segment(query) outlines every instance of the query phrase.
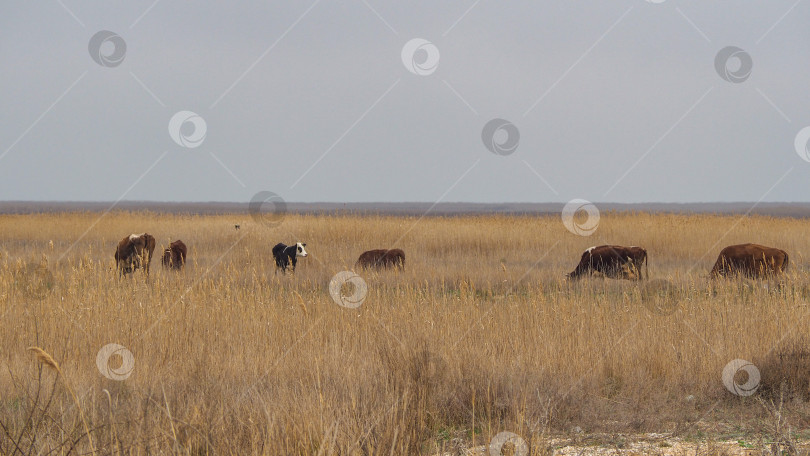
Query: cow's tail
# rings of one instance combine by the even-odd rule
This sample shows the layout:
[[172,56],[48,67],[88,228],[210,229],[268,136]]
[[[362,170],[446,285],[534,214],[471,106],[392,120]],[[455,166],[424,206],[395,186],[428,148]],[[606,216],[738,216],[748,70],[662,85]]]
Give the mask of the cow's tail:
[[784,262],[782,268],[782,272],[783,272],[787,271],[789,264],[789,257],[787,253],[783,251],[784,255],[785,255]]
[[649,280],[648,258],[646,251],[645,252],[644,260],[645,266],[645,272],[647,280]]

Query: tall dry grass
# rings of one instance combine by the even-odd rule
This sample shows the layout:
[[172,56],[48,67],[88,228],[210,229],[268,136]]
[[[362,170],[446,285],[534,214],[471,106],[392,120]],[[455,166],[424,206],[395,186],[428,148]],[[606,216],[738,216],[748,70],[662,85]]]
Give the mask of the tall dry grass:
[[[278,227],[266,227],[243,215],[177,216],[142,213],[110,213],[99,221],[96,213],[0,216],[0,454],[87,453],[94,447],[101,454],[432,454],[484,443],[503,430],[519,434],[536,454],[546,454],[545,438],[579,427],[586,432],[758,432],[768,414],[753,397],[736,397],[724,388],[720,375],[728,362],[739,357],[760,366],[763,380],[757,399],[776,391],[789,396],[781,414],[790,429],[807,429],[808,374],[804,336],[810,329],[806,256],[810,251],[806,220],[639,214],[604,214],[596,234],[582,238],[566,231],[558,217],[416,217],[287,215]],[[605,243],[646,246],[653,278],[669,280],[677,294],[676,310],[668,316],[651,312],[643,299],[644,283],[593,278],[570,284],[564,281],[586,247]],[[723,245],[752,241],[783,248],[791,254],[789,274],[781,281],[708,281],[708,272]],[[141,274],[119,280],[112,259],[116,242],[126,234],[147,231],[162,245],[179,238],[189,246],[188,264],[183,273],[164,271],[156,257],[148,283]],[[405,272],[360,272],[369,286],[366,301],[356,310],[336,305],[327,289],[333,274],[351,268],[362,250],[401,247],[408,258]],[[125,381],[108,380],[95,365],[98,351],[109,343],[121,344],[133,353],[136,367]],[[273,244],[306,241],[310,257],[300,260],[295,274],[277,275],[271,256]],[[56,360],[66,381],[74,387],[88,430],[68,390],[25,349],[40,346]],[[43,294],[26,292],[26,264],[40,265],[45,256],[49,273]],[[113,356],[110,367],[117,368],[121,357]]]

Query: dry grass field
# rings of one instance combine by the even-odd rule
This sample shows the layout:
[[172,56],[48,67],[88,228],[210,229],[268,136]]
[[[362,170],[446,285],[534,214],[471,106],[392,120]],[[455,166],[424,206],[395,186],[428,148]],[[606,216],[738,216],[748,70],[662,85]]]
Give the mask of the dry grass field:
[[[462,454],[465,448],[486,444],[501,432],[515,433],[526,443],[506,443],[503,454],[552,454],[561,437],[587,443],[622,448],[619,435],[655,432],[703,442],[734,439],[748,445],[799,453],[810,428],[810,293],[810,222],[801,219],[603,213],[597,232],[588,238],[568,233],[559,217],[466,216],[460,217],[325,216],[287,214],[278,226],[267,226],[244,214],[208,216],[113,212],[98,220],[99,213],[0,215],[0,454],[202,454],[356,455]],[[708,273],[723,245],[752,241],[781,248],[790,253],[789,273],[778,281],[708,280]],[[642,282],[594,277],[571,283],[564,280],[587,247],[606,243],[645,246],[652,280]],[[397,246],[407,253],[406,271],[359,272],[369,290],[358,308],[341,307],[329,294],[329,282],[337,272],[350,269],[362,250]],[[114,271],[113,250],[122,236],[147,231],[158,243],[148,282],[141,272],[121,280]],[[754,395],[734,395],[723,385],[723,368],[735,358],[751,361],[762,375]],[[309,257],[300,260],[295,274],[276,275],[270,248],[279,241],[288,244],[306,241]],[[162,246],[179,237],[190,247],[187,268],[178,274],[160,268]],[[97,367],[98,351],[112,342],[131,351],[134,367],[119,353]],[[43,257],[47,260],[47,280],[38,280]],[[742,372],[734,380],[741,385],[748,380]]]

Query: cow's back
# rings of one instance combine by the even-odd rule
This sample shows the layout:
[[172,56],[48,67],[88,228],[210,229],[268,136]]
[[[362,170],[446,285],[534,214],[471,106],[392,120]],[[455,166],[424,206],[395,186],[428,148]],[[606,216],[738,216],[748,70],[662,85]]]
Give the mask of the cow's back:
[[177,251],[181,256],[182,254],[182,258],[185,259],[187,254],[187,248],[185,244],[180,240],[171,243],[170,245],[173,251]]
[[392,266],[398,266],[404,268],[405,264],[405,254],[403,250],[399,249],[390,249],[386,255],[392,262]]
[[388,250],[384,249],[374,249],[362,253],[354,266],[361,268],[373,268],[404,267],[405,263],[405,253],[400,249],[392,249]]
[[375,250],[364,251],[359,257],[356,263],[356,267],[366,268],[376,266],[379,262],[384,254],[385,250],[379,249],[373,249]]
[[712,277],[734,273],[741,273],[745,275],[757,277],[783,273],[789,262],[788,254],[784,250],[752,243],[727,246],[722,249],[711,272]]
[[162,262],[164,267],[176,269],[182,269],[186,263],[187,251],[187,246],[180,240],[171,242],[167,248],[164,251]]
[[584,251],[576,268],[566,277],[575,279],[583,275],[589,275],[595,272],[601,273],[608,277],[617,278],[628,278],[628,272],[631,271],[637,274],[638,280],[642,278],[640,269],[642,256],[646,260],[646,250],[639,247],[628,247],[616,245],[603,245],[589,248]]

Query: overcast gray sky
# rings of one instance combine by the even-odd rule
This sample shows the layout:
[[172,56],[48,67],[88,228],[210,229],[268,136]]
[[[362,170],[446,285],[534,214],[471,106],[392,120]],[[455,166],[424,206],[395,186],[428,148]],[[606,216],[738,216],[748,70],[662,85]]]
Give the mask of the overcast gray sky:
[[[273,191],[288,202],[453,201],[488,202],[565,202],[574,198],[618,202],[810,201],[810,164],[796,152],[796,137],[810,122],[810,1],[530,1],[467,0],[450,2],[365,0],[272,2],[42,0],[5,2],[0,13],[0,194],[2,200],[77,200],[248,201],[259,191]],[[499,155],[488,150],[484,140],[494,130],[494,145],[518,146]],[[179,114],[173,139],[169,119],[182,110],[197,114]],[[505,120],[483,131],[492,119]]]

